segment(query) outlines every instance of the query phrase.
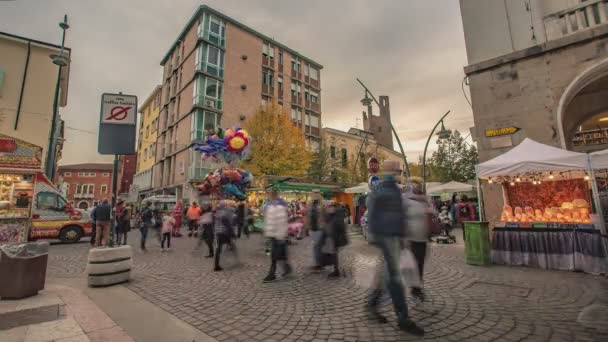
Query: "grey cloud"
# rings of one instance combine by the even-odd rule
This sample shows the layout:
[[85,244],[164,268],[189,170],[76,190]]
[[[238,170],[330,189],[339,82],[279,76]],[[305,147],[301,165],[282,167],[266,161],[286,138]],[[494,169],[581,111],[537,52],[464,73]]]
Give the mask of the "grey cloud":
[[[458,1],[398,0],[320,0],[298,1],[272,0],[212,0],[205,3],[255,29],[291,47],[324,65],[322,76],[323,125],[346,130],[355,124],[363,109],[359,102],[364,93],[354,78],[359,77],[378,95],[390,95],[394,124],[406,146],[410,159],[416,158],[424,146],[425,138],[437,119],[448,109],[455,111],[446,122],[453,129],[467,130],[472,124],[471,110],[461,94],[460,84],[466,59]],[[118,90],[138,95],[141,102],[160,80],[160,60],[201,1],[190,0],[176,1],[127,0],[50,0],[46,1],[18,0],[14,2],[0,2],[0,30],[57,43],[61,35],[56,23],[68,12],[72,26],[68,33],[67,44],[74,49],[68,108],[60,110],[69,126],[93,131],[97,129],[99,100],[101,92]],[[96,154],[97,136],[68,129],[63,162],[68,163],[104,159]]]

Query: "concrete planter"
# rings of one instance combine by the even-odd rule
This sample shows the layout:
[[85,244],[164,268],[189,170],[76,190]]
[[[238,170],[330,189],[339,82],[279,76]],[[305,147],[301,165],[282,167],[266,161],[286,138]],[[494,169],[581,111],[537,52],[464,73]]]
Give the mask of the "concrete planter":
[[132,264],[132,250],[131,246],[121,246],[114,248],[94,248],[89,251],[86,273],[88,278],[88,285],[92,287],[103,286],[108,286],[129,281]]

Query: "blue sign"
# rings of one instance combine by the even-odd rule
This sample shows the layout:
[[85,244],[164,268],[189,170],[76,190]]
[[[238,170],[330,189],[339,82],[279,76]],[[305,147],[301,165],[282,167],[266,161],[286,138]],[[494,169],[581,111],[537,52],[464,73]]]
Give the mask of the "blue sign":
[[377,191],[381,183],[380,177],[376,175],[373,175],[369,177],[368,184],[371,191]]

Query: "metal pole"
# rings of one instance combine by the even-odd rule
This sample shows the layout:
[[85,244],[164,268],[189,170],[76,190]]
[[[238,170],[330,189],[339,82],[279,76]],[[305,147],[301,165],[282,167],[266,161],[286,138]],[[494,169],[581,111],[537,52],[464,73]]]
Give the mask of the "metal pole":
[[422,179],[423,177],[422,185],[422,189],[424,194],[426,194],[426,154],[427,150],[430,140],[439,124],[443,121],[443,120],[451,111],[452,110],[448,110],[440,119],[433,128],[426,142],[425,147],[423,152],[422,169]]
[[[398,135],[393,125],[392,120],[388,123],[391,125],[391,129],[396,139],[401,153],[403,157],[404,164],[406,176],[409,178],[410,176],[409,166],[407,162],[407,158],[404,151],[402,144]],[[362,82],[362,81],[357,78],[357,80],[361,85],[368,93],[377,105],[380,106],[379,102],[377,100],[371,92]]]
[[[49,144],[47,150],[46,164],[46,168],[45,172],[50,181],[53,182],[54,175],[55,169],[54,170],[55,148],[55,138],[56,122],[58,114],[59,91],[61,78],[62,66],[59,64],[57,80],[56,84],[53,105],[53,113],[51,121],[51,125],[49,137]],[[59,24],[62,28],[62,41],[61,45],[60,56],[63,56],[64,46],[65,42],[66,30],[69,26],[67,24],[67,15],[64,15],[64,22]]]
[[111,218],[112,216],[111,227],[112,227],[111,232],[112,235],[110,239],[112,245],[113,245],[115,234],[115,222],[116,224],[115,218],[116,214],[115,212],[115,208],[117,200],[118,188],[117,190],[118,172],[119,155],[115,155],[113,166],[112,185],[112,201],[111,199],[112,207],[112,213]]
[[[592,165],[590,154],[587,154],[587,160],[590,178],[592,186],[592,193],[594,204],[596,209],[596,213],[599,217],[599,228],[602,235],[606,236],[607,234],[604,216],[603,213],[603,209],[601,205],[601,201],[599,195],[599,190],[598,188],[594,169]],[[604,249],[608,256],[608,239],[602,238]]]

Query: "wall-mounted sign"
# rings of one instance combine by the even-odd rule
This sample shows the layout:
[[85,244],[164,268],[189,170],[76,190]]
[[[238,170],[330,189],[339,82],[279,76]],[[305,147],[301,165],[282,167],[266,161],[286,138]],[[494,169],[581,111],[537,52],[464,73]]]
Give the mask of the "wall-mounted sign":
[[503,127],[491,129],[486,129],[485,132],[485,136],[488,137],[493,137],[513,134],[520,130],[520,128],[512,126],[510,127]]
[[380,177],[377,176],[377,175],[373,175],[369,177],[368,184],[369,188],[373,191],[377,190],[381,182]]

